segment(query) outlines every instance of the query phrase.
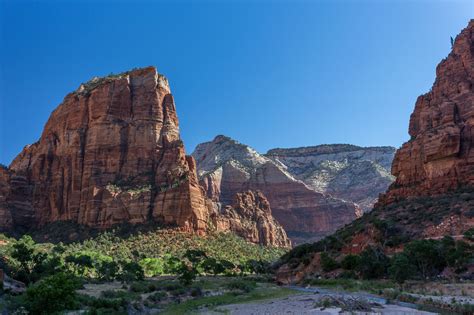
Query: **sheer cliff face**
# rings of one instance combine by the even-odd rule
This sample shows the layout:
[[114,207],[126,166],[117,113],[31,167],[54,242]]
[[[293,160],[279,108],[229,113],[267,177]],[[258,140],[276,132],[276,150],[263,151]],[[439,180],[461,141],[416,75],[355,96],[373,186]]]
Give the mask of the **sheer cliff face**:
[[439,194],[465,186],[474,186],[474,20],[471,20],[467,28],[462,31],[456,38],[451,53],[438,66],[436,70],[436,79],[430,92],[419,97],[416,102],[414,111],[411,116],[409,130],[411,140],[403,145],[397,152],[392,167],[392,173],[397,179],[382,199],[380,204],[388,204],[398,199],[407,197]]
[[332,232],[356,218],[356,213],[359,209],[352,203],[328,196],[313,190],[301,181],[294,178],[290,173],[285,170],[285,166],[259,154],[254,150],[227,137],[218,136],[212,141],[198,145],[193,155],[197,161],[199,177],[208,197],[215,202],[225,205],[232,204],[234,196],[238,193],[248,190],[260,190],[269,201],[273,215],[284,228],[295,243],[319,238]]
[[[205,231],[207,216],[204,199],[197,181],[194,159],[185,155],[184,145],[180,139],[178,121],[174,103],[166,78],[157,73],[156,68],[150,67],[100,79],[95,78],[67,96],[50,117],[38,142],[25,148],[10,165],[9,182],[15,176],[23,182],[23,200],[30,203],[23,210],[18,208],[20,196],[15,196],[13,184],[3,204],[10,210],[13,223],[33,227],[60,220],[68,220],[94,227],[105,228],[120,222],[141,223],[151,220],[179,226],[189,230]],[[0,190],[4,186],[3,173],[0,182]]]
[[377,200],[379,194],[385,192],[389,185],[393,182],[394,178],[390,173],[390,168],[395,151],[394,147],[361,147],[343,144],[336,144],[332,145],[322,145],[318,146],[286,149],[271,149],[265,156],[285,166],[287,171],[296,178],[302,181],[309,187],[318,192],[332,195],[332,196],[356,203],[364,212],[370,211]]

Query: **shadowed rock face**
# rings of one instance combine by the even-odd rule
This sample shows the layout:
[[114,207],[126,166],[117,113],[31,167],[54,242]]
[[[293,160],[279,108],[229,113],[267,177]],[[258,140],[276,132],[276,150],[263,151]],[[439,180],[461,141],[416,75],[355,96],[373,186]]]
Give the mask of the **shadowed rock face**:
[[322,237],[332,232],[355,219],[358,208],[352,203],[314,191],[303,182],[294,178],[290,173],[285,170],[285,166],[259,154],[251,148],[224,136],[218,136],[212,141],[198,145],[193,155],[197,162],[200,181],[210,199],[223,205],[231,205],[236,194],[247,190],[260,190],[269,201],[274,216],[296,243]]
[[232,204],[219,209],[219,205],[215,203],[211,203],[215,208],[214,214],[211,214],[211,219],[217,230],[221,232],[226,232],[230,231],[252,242],[262,244],[267,246],[286,247],[291,247],[291,243],[286,234],[283,228],[273,217],[269,202],[261,192],[249,190],[235,195]]
[[302,181],[309,187],[318,192],[327,194],[356,203],[364,212],[370,211],[377,200],[379,194],[386,191],[389,185],[393,182],[394,178],[390,173],[390,168],[395,151],[394,147],[362,147],[344,144],[333,144],[308,147],[285,149],[272,149],[265,155],[269,158],[284,165],[289,173],[296,178]]
[[1,169],[0,188],[2,195],[0,202],[0,215],[4,229],[13,226],[37,227],[53,221],[67,220],[98,228],[105,228],[117,223],[128,222],[134,224],[154,220],[167,224],[176,225],[186,230],[204,232],[207,225],[208,214],[195,171],[195,163],[192,157],[186,156],[183,143],[180,139],[178,121],[174,103],[167,81],[153,66],[99,79],[95,78],[68,95],[51,115],[38,142],[25,147],[12,163],[9,170]]
[[441,194],[461,187],[474,185],[474,20],[471,20],[468,26],[456,37],[451,53],[436,68],[436,79],[430,92],[418,97],[414,111],[410,118],[409,133],[412,139],[407,142],[397,151],[392,167],[392,174],[397,177],[395,182],[381,200],[381,205],[385,205],[406,197]]

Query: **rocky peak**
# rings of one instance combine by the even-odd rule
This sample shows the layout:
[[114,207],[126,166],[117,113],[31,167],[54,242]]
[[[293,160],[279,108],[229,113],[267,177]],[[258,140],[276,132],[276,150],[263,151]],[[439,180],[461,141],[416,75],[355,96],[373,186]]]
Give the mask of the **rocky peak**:
[[282,225],[291,237],[297,242],[305,241],[311,238],[324,236],[354,219],[359,210],[353,203],[322,194],[311,189],[302,181],[295,179],[286,169],[284,165],[260,154],[250,147],[224,136],[218,136],[212,141],[198,145],[192,155],[196,158],[200,181],[208,197],[212,200],[225,206],[233,204],[235,194],[250,190],[259,190],[266,196],[275,217]]
[[[178,226],[186,230],[204,232],[206,228],[208,215],[198,182],[193,158],[185,155],[184,145],[180,138],[178,121],[173,97],[170,93],[168,81],[153,67],[147,67],[101,78],[94,78],[66,96],[63,102],[53,111],[38,142],[25,148],[14,160],[10,166],[10,183],[14,176],[22,178],[16,191],[22,190],[22,194],[15,196],[12,184],[5,206],[13,214],[13,226],[20,224],[14,217],[21,217],[22,224],[33,228],[55,221],[70,221],[98,228],[105,228],[117,223],[126,222],[133,224],[154,221]],[[29,204],[18,210],[19,197]],[[33,209],[30,213],[24,209]]]
[[411,139],[402,146],[396,153],[392,168],[392,174],[397,177],[395,182],[381,200],[381,204],[387,204],[405,197],[440,194],[463,187],[474,185],[474,151],[473,147],[474,139],[474,20],[470,20],[469,24],[456,38],[450,54],[436,68],[436,79],[430,92],[418,97],[414,111],[410,118],[409,132]]
[[267,159],[258,153],[252,148],[228,137],[223,135],[217,135],[212,141],[199,144],[192,154],[199,162],[199,168],[198,172],[201,176],[204,173],[212,171],[226,163],[230,163],[239,164],[243,167],[253,168],[268,162],[268,159]]

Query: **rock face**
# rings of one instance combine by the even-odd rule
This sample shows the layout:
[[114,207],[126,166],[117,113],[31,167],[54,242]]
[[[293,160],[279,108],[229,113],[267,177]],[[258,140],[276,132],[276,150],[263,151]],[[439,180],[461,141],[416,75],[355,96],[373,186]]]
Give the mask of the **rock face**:
[[344,144],[336,144],[287,149],[273,149],[267,152],[266,156],[276,162],[285,166],[287,171],[294,177],[302,181],[309,187],[318,192],[332,195],[332,196],[356,203],[364,212],[370,211],[377,200],[379,194],[386,191],[389,185],[393,182],[394,178],[390,173],[390,169],[395,151],[394,147],[362,147]]
[[474,20],[471,20],[467,28],[462,31],[456,38],[451,53],[438,66],[436,70],[436,79],[430,92],[419,97],[416,102],[415,109],[410,118],[409,133],[412,139],[406,143],[397,151],[392,167],[392,174],[397,177],[395,182],[381,200],[381,204],[388,204],[402,198],[417,196],[441,194],[461,187],[474,185]]
[[208,214],[203,195],[197,181],[195,163],[192,157],[185,155],[184,145],[180,138],[178,122],[173,98],[166,78],[159,74],[153,66],[103,78],[94,78],[74,92],[67,95],[62,103],[51,115],[38,142],[26,147],[13,161],[9,170],[0,169],[0,213],[2,227],[13,226],[37,227],[50,222],[66,220],[93,227],[105,228],[117,223],[128,222],[133,224],[154,221],[178,226],[186,230],[204,232],[207,226]]
[[232,205],[225,206],[219,210],[217,203],[212,204],[216,206],[216,210],[211,215],[211,219],[218,232],[225,232],[230,231],[252,242],[262,244],[267,246],[284,247],[291,247],[291,243],[281,225],[273,218],[269,202],[261,192],[249,190],[235,195]]
[[[330,252],[332,256],[340,262],[346,254],[359,254],[368,247],[377,247],[389,255],[399,252],[410,241],[422,239],[441,239],[446,236],[450,236],[454,239],[473,242],[463,234],[474,227],[474,150],[473,146],[474,132],[474,20],[471,20],[467,28],[457,36],[450,55],[437,66],[437,77],[430,92],[419,97],[410,120],[409,132],[411,139],[396,152],[392,167],[392,174],[396,176],[396,180],[380,198],[373,211],[335,233],[332,237],[311,245],[307,248],[296,248],[284,258],[276,276],[281,283],[299,282],[306,277],[321,273],[320,253],[324,251]],[[334,240],[338,240],[336,245],[329,244]]]
[[359,210],[353,203],[329,196],[313,190],[301,181],[296,179],[287,171],[285,166],[271,159],[259,154],[251,148],[224,136],[218,136],[212,141],[198,145],[193,155],[198,165],[198,173],[201,183],[210,199],[224,206],[231,205],[236,194],[248,190],[259,190],[264,194],[270,203],[274,216],[285,229],[292,240],[296,243],[322,237],[332,232],[355,219]]

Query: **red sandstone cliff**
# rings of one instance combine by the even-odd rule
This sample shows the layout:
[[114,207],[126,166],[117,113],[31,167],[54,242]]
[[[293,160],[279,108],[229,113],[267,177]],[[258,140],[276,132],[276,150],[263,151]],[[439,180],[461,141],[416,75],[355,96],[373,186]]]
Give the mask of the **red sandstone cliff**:
[[396,177],[396,181],[390,187],[388,191],[381,199],[381,204],[388,204],[401,197],[441,194],[462,187],[474,185],[474,19],[456,38],[451,53],[438,66],[436,70],[436,79],[430,92],[419,97],[416,102],[415,109],[410,118],[409,133],[412,139],[403,145],[396,153],[392,166],[392,174]]
[[219,209],[217,203],[212,203],[215,209],[213,214],[211,214],[211,220],[219,232],[226,232],[230,231],[254,243],[259,243],[267,246],[284,247],[291,247],[291,242],[288,238],[284,229],[273,217],[269,202],[261,192],[249,190],[235,195],[232,204]]
[[[140,223],[152,220],[201,232],[205,231],[208,215],[203,196],[199,187],[193,158],[185,155],[184,145],[180,139],[178,122],[174,102],[167,81],[153,66],[99,79],[95,78],[82,86],[76,91],[67,95],[62,103],[51,115],[38,142],[26,147],[15,159],[10,166],[11,173],[8,177],[2,169],[0,189],[8,190],[5,183],[8,178],[11,188],[0,209],[0,216],[7,218],[13,217],[12,223],[35,227],[54,221],[67,220],[94,227],[105,228],[120,222]],[[23,206],[28,212],[18,208],[20,198],[28,204]],[[5,207],[10,208],[10,215],[6,212]],[[17,220],[20,213],[25,214]]]
[[[180,138],[178,119],[167,79],[158,73],[153,66],[103,78],[95,78],[79,87],[75,92],[69,94],[51,115],[38,142],[25,147],[8,168],[0,167],[0,230],[11,230],[28,231],[56,221],[69,221],[95,228],[103,229],[119,223],[139,224],[149,222],[156,222],[179,227],[184,230],[205,233],[208,227],[210,211],[214,211],[212,203],[207,202],[197,179],[195,160],[190,156],[186,156],[183,143]],[[257,193],[249,192],[238,196],[235,204],[224,211],[213,212],[213,219],[218,231],[231,231],[252,242],[268,245],[286,247],[290,246],[286,233],[273,218],[265,197]]]

